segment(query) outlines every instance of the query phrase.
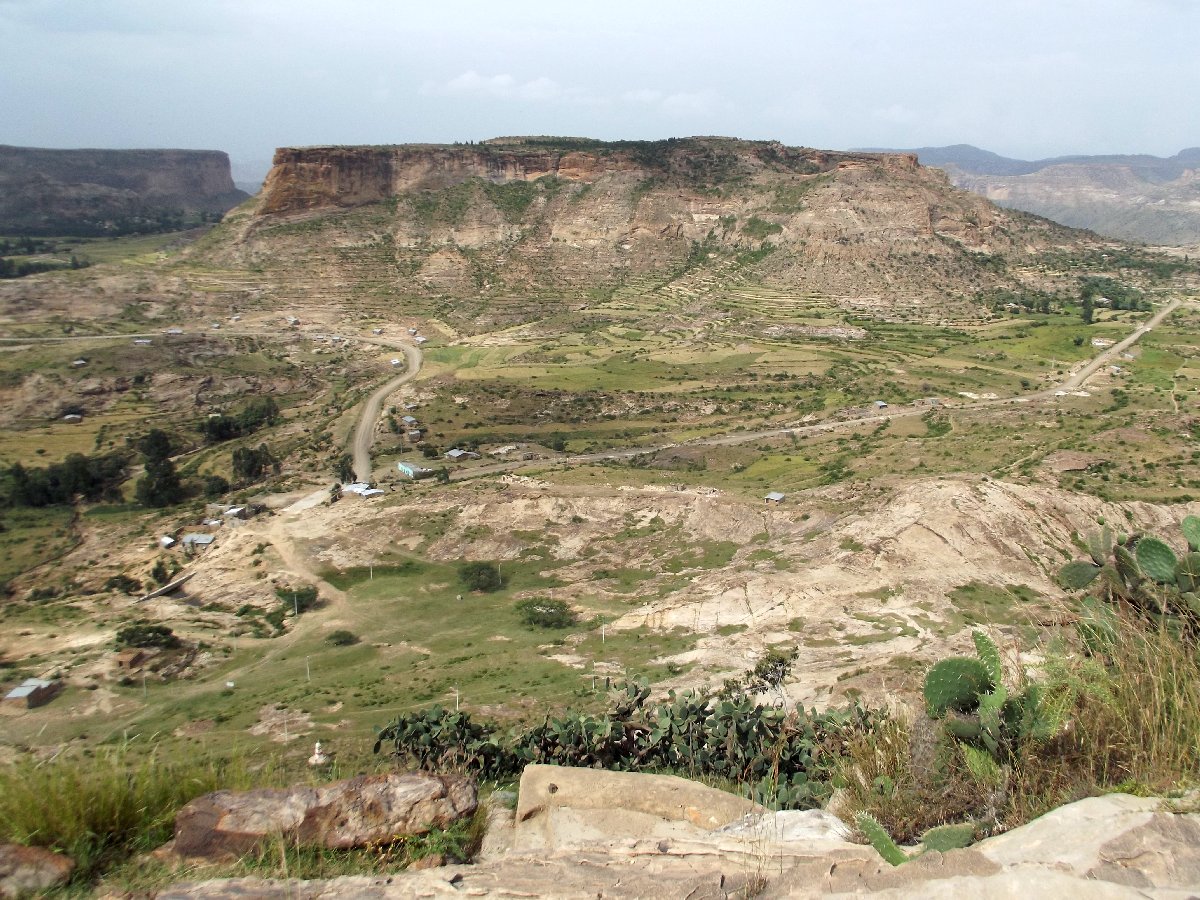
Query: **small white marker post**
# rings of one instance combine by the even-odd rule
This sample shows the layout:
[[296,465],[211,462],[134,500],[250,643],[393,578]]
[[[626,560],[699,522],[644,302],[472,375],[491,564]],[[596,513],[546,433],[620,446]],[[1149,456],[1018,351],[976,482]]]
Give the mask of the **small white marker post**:
[[606,640],[606,625],[602,624],[601,628],[602,646]]
[[305,658],[306,669],[306,673],[307,681],[312,682],[311,675],[310,661],[308,655]]
[[294,614],[298,618],[298,605],[297,592],[293,590]]
[[369,580],[373,580],[373,562],[369,567]]

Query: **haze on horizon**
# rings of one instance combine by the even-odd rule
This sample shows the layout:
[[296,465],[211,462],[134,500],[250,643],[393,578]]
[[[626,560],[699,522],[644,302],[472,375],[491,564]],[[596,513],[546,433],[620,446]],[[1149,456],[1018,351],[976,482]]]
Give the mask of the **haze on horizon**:
[[645,139],[717,133],[831,149],[867,146],[916,147],[967,142],[1015,158],[1138,152],[1166,156],[1200,143],[1200,108],[1192,94],[1199,81],[1200,5],[1189,0],[999,0],[986,6],[941,0],[864,0],[838,8],[809,0],[761,0],[738,8],[705,0],[611,1],[600,6],[523,0],[502,4],[349,0],[336,4],[299,0],[218,0],[178,4],[159,0],[0,0],[0,92],[7,112],[0,143],[49,147],[172,147],[226,150],[236,162],[268,162],[275,146],[467,141],[508,134],[583,135],[607,139]]

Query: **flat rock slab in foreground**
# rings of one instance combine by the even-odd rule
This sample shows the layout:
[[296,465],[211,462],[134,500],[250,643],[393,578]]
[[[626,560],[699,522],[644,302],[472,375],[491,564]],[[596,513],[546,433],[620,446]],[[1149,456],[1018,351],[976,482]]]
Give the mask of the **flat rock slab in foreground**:
[[335,849],[348,849],[441,829],[476,811],[477,801],[475,785],[464,777],[406,773],[356,777],[322,786],[256,790],[244,792],[220,791],[201,796],[184,807],[176,817],[174,851],[180,855],[210,858],[244,854],[268,838],[278,836],[292,843]]
[[[551,817],[568,810],[578,823],[599,812],[591,846],[544,844],[536,850],[522,849],[518,838],[509,850],[482,864],[405,872],[389,877],[350,877],[311,882],[246,879],[176,885],[158,895],[158,900],[219,900],[254,897],[269,900],[355,900],[427,897],[682,898],[713,900],[744,896],[811,898],[862,896],[956,900],[1040,900],[1142,898],[1173,900],[1200,896],[1200,814],[1172,814],[1155,800],[1116,795],[1089,799],[1058,809],[1021,828],[963,850],[931,852],[896,868],[884,863],[870,847],[846,843],[824,813],[754,814],[711,830],[692,825],[687,814],[658,819],[672,837],[639,835],[645,823],[649,794],[636,798],[625,830],[599,781],[595,793],[578,795],[581,807],[552,807]],[[523,800],[511,829],[518,833],[547,814],[546,795],[536,792]],[[537,782],[553,798],[570,789],[568,770],[539,774]],[[555,836],[538,828],[539,840]],[[533,813],[522,824],[519,812]]]

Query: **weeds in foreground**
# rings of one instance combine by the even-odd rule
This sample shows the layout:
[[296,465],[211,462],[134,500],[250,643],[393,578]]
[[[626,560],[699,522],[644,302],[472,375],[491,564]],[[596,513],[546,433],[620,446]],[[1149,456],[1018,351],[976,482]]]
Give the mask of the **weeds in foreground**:
[[872,732],[850,741],[839,780],[844,789],[838,813],[849,819],[862,812],[873,816],[901,843],[915,842],[926,829],[950,822],[975,822],[981,834],[1004,832],[1066,803],[1111,791],[1166,794],[1200,782],[1200,656],[1189,642],[1137,615],[1117,609],[1112,612],[1110,637],[1103,650],[1088,653],[1071,634],[1044,648],[1038,680],[1043,704],[1054,708],[1059,722],[1052,734],[1026,736],[998,756],[956,738],[945,722],[906,712],[893,713]]
[[0,840],[45,847],[66,853],[77,862],[72,881],[86,884],[104,869],[133,854],[155,848],[172,837],[176,811],[195,797],[222,787],[238,787],[250,782],[250,773],[235,761],[167,761],[153,751],[139,756],[128,743],[85,757],[61,756],[46,762],[27,761],[0,769]]

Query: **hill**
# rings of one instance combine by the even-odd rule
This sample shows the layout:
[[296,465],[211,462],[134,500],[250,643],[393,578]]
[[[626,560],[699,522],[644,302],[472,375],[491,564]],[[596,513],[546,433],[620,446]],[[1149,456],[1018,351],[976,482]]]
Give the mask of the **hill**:
[[966,144],[899,151],[916,154],[923,164],[944,169],[955,185],[983,196],[1002,206],[1034,213],[1074,227],[1085,228],[1113,238],[1165,245],[1196,245],[1200,240],[1200,148],[1189,148],[1167,159],[1148,155],[1074,155],[1031,161],[1011,159]]
[[27,235],[108,235],[173,230],[203,221],[214,221],[249,195],[233,186],[228,155],[218,151],[167,150],[67,150],[0,146],[0,233]]
[[940,172],[919,166],[914,155],[831,152],[720,138],[604,143],[579,139],[508,138],[471,146],[323,147],[280,150],[260,196],[229,220],[221,241],[207,244],[213,263],[256,267],[279,279],[320,281],[325,295],[350,292],[360,308],[398,295],[422,300],[418,307],[461,323],[477,317],[479,327],[541,318],[548,309],[577,309],[655,290],[677,308],[725,303],[750,305],[760,311],[819,304],[892,320],[973,321],[985,316],[997,292],[1043,289],[1039,279],[1021,273],[1032,253],[1083,245],[1087,238],[1044,221],[1003,209],[951,186]]

